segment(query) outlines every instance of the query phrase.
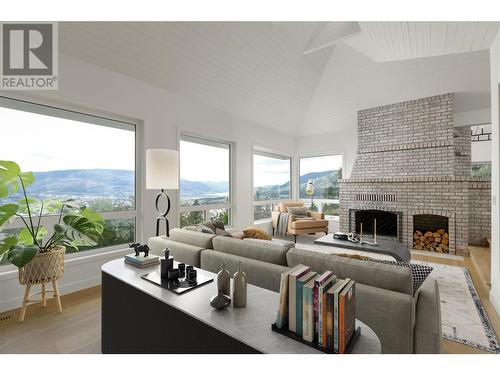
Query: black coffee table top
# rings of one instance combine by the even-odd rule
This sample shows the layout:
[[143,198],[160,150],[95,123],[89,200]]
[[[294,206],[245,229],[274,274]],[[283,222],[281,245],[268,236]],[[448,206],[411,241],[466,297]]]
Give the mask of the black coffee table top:
[[[314,243],[317,244],[348,249],[368,252],[382,254],[391,256],[398,261],[407,262],[411,262],[411,254],[406,244],[397,241],[377,239],[378,245],[361,244],[337,239],[333,237],[333,232],[315,240]],[[367,237],[365,241],[373,242],[373,238]]]

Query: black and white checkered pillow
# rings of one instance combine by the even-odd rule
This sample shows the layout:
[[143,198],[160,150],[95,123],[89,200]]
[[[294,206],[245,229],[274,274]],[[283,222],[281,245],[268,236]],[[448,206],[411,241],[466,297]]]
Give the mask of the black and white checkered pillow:
[[429,266],[417,264],[402,262],[384,260],[374,259],[369,260],[371,261],[391,265],[410,268],[412,273],[413,287],[413,295],[418,290],[425,280],[430,273],[432,272],[433,268]]

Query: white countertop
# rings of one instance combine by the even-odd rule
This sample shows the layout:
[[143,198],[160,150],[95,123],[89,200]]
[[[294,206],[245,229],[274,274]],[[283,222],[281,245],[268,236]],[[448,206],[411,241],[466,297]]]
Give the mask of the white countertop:
[[[102,271],[167,304],[206,324],[264,353],[277,354],[318,354],[322,352],[277,333],[271,330],[271,324],[275,321],[279,298],[279,294],[253,285],[248,284],[247,295],[247,306],[243,308],[236,308],[231,305],[224,310],[214,310],[209,303],[210,298],[217,294],[216,275],[210,272],[198,269],[198,272],[214,277],[214,281],[183,294],[179,295],[141,278],[140,276],[152,272],[159,272],[159,265],[144,269],[140,269],[124,263],[123,259],[117,259],[102,265]],[[357,327],[361,327],[361,336],[352,353],[360,354],[365,353],[380,353],[381,349],[379,340],[375,333],[361,321],[356,320]]]

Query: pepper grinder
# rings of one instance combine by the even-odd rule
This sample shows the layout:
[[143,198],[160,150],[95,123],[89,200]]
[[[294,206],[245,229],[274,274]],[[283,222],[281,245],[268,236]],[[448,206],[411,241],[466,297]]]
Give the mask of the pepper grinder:
[[170,257],[170,250],[171,249],[167,248],[164,251],[164,256],[165,257],[160,260],[160,274],[162,279],[167,279],[168,277],[168,270],[173,269],[174,259],[173,257]]
[[239,262],[238,271],[234,274],[233,281],[233,301],[234,307],[245,307],[247,299],[247,276],[245,272],[241,271],[241,261]]

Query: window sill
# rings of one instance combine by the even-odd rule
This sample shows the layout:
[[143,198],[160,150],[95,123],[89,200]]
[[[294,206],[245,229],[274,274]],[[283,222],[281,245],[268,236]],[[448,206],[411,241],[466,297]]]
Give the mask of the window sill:
[[254,221],[253,224],[259,224],[268,223],[272,221],[272,219],[270,218],[266,219],[263,219]]
[[[102,249],[90,250],[86,252],[68,254],[65,259],[65,268],[69,268],[80,265],[108,259],[115,259],[122,256],[131,251],[126,245],[120,245]],[[6,280],[13,279],[18,277],[18,268],[12,265],[6,265],[0,267],[0,282]]]

